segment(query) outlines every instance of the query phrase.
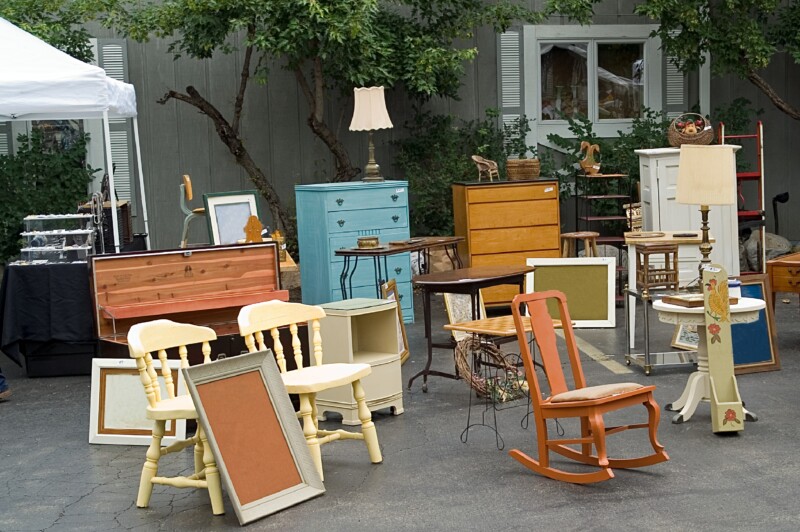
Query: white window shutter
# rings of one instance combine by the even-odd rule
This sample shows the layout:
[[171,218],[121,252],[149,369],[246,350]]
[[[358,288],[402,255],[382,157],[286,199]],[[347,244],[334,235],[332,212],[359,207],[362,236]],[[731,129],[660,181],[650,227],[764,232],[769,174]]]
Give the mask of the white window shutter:
[[0,155],[9,155],[11,152],[11,122],[0,122]]
[[499,54],[498,59],[500,107],[501,118],[504,123],[508,123],[519,118],[523,113],[523,99],[524,95],[523,78],[522,47],[522,31],[518,29],[511,29],[499,35]]
[[[132,214],[136,215],[136,207],[133,165],[132,126],[126,118],[111,118],[109,122],[112,158],[114,165],[114,176],[116,195],[119,200],[129,200],[132,208]],[[97,61],[99,66],[105,70],[108,76],[119,81],[128,82],[128,62],[126,41],[122,39],[97,39]]]
[[664,108],[669,118],[674,118],[688,111],[688,89],[685,76],[675,65],[671,56],[665,56],[666,66],[666,70],[664,78],[665,82],[665,91]]

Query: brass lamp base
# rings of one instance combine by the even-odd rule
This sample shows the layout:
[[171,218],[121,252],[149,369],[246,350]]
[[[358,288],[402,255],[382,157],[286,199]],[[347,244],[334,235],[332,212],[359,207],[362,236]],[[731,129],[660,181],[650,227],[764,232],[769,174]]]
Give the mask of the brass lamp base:
[[361,181],[368,182],[383,182],[384,179],[380,172],[380,167],[375,160],[374,154],[373,131],[368,132],[369,143],[368,147],[369,155],[369,160],[364,170],[365,174]]
[[700,205],[702,240],[699,246],[700,252],[702,257],[699,264],[699,270],[700,276],[702,279],[702,273],[706,266],[711,264],[710,254],[712,250],[712,247],[710,243],[708,217],[709,209],[708,205]]

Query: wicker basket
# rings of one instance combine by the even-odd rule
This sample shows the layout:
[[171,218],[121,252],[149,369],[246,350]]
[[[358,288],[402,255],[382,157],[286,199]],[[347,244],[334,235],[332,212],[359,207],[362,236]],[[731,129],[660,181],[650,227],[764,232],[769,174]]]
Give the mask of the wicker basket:
[[[710,123],[706,118],[699,114],[693,113],[685,113],[675,118],[670,124],[667,133],[669,144],[674,147],[679,147],[683,144],[707,145],[712,142],[714,137],[713,128],[710,127]],[[695,134],[686,134],[678,130],[676,124],[680,121],[684,121],[690,118],[693,120],[699,119],[703,120],[703,128]]]
[[506,168],[507,180],[511,181],[528,180],[539,178],[540,173],[540,162],[538,158],[534,158],[532,159],[508,159],[506,162]]
[[[499,403],[516,400],[527,395],[528,389],[524,369],[517,367],[509,361],[507,357],[494,343],[482,340],[476,335],[469,335],[457,343],[455,350],[455,359],[458,375],[480,396],[488,397],[494,402]],[[476,372],[470,365],[470,359],[478,352],[485,367],[482,372]],[[491,368],[487,376],[486,368]]]

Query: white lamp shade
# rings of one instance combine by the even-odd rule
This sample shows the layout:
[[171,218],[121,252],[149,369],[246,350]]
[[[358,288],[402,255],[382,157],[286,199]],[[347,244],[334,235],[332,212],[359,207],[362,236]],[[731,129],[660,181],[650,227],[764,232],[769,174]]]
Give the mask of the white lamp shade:
[[678,203],[700,205],[730,205],[736,203],[736,180],[735,151],[740,146],[728,145],[682,145],[680,149],[679,168],[677,182],[677,195],[676,199]]
[[353,117],[348,130],[355,131],[369,131],[393,127],[386,108],[384,93],[384,87],[363,87],[354,89],[355,103]]

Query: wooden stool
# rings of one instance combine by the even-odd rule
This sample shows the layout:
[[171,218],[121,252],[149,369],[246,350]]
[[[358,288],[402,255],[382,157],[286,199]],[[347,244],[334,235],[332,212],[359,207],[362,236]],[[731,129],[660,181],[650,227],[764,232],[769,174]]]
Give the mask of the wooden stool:
[[[635,245],[636,257],[636,287],[638,291],[649,290],[653,288],[664,288],[677,291],[679,286],[678,259],[678,245],[661,243],[644,243]],[[650,263],[650,255],[663,255],[664,266],[652,267]]]
[[599,236],[599,232],[587,231],[564,233],[560,234],[561,242],[561,257],[577,257],[577,240],[583,240],[585,255],[587,257],[598,257],[599,253],[597,247],[596,240]]

